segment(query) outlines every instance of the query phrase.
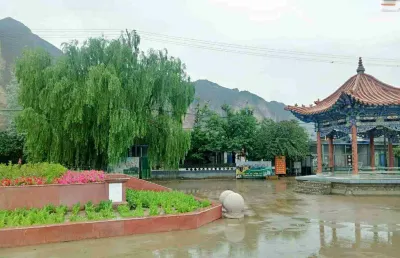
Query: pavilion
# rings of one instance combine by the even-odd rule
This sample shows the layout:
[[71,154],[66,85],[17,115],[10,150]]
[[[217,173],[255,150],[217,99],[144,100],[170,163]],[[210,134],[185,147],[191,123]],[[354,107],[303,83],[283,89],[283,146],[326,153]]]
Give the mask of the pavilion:
[[325,99],[315,101],[314,104],[308,106],[302,105],[287,106],[285,109],[290,111],[299,119],[304,122],[311,122],[315,124],[317,135],[317,175],[322,173],[322,156],[321,137],[325,137],[328,139],[329,151],[329,166],[332,173],[334,169],[333,144],[335,139],[345,136],[351,135],[352,169],[353,175],[358,175],[359,171],[357,137],[369,138],[370,167],[371,171],[375,169],[375,157],[374,138],[384,136],[384,141],[388,140],[388,165],[389,169],[394,167],[393,142],[398,141],[400,133],[400,89],[384,83],[372,76],[366,73],[360,56],[357,70],[357,74],[348,79],[346,82],[333,93]]

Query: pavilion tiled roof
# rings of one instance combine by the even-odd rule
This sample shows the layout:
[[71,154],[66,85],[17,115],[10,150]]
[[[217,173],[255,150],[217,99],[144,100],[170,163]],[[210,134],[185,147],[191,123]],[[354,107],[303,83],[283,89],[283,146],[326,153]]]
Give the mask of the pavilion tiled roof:
[[363,66],[361,57],[359,61],[359,66],[357,70],[357,74],[348,79],[342,86],[329,96],[321,101],[314,101],[315,105],[305,106],[288,106],[284,109],[303,115],[310,115],[319,114],[327,111],[342,98],[346,96],[364,105],[379,106],[396,105],[400,105],[400,89],[384,83],[372,76],[364,73],[365,70]]

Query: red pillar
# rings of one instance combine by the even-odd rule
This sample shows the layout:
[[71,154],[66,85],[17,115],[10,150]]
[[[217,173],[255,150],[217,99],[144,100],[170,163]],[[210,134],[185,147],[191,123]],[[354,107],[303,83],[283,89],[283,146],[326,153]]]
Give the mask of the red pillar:
[[375,155],[374,140],[374,136],[372,132],[370,135],[370,165],[372,170],[375,170]]
[[352,136],[352,163],[353,175],[358,175],[358,157],[357,134],[357,130],[356,125],[353,124],[351,128]]
[[389,139],[388,149],[389,163],[389,168],[393,168],[394,166],[394,162],[393,147],[392,141]]
[[334,149],[333,140],[333,136],[331,136],[328,138],[329,150],[329,166],[332,173],[334,170]]
[[317,135],[317,174],[322,174],[322,149],[320,133],[318,130]]

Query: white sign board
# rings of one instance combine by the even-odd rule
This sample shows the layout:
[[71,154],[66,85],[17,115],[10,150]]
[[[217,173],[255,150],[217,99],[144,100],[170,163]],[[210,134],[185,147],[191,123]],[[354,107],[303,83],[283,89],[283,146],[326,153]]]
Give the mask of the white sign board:
[[109,201],[110,199],[113,203],[116,202],[122,202],[122,194],[123,196],[122,187],[122,183],[110,183],[109,186]]

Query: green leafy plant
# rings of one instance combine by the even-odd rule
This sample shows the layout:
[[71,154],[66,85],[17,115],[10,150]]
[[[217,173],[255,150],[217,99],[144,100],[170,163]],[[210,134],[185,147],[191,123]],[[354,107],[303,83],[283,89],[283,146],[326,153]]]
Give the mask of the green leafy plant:
[[34,225],[56,224],[65,222],[65,216],[67,212],[67,207],[62,205],[62,206],[47,205],[41,209],[34,208],[30,209],[21,208],[9,211],[0,210],[0,228],[7,227],[29,226]]
[[73,204],[72,211],[72,215],[78,215],[79,211],[80,211],[80,204],[79,202],[77,203],[74,205]]
[[174,210],[173,210],[171,205],[165,205],[167,206],[163,206],[163,207],[165,214],[173,214],[174,212]]
[[73,222],[80,222],[88,220],[86,218],[86,217],[78,215],[73,214],[72,216],[71,214],[70,221]]
[[121,217],[125,218],[128,217],[132,217],[134,216],[133,211],[131,211],[129,206],[127,205],[119,205],[117,208],[117,210]]
[[93,220],[110,219],[115,217],[115,216],[111,201],[101,201],[96,207],[91,201],[85,204],[85,212],[88,220]]
[[97,211],[95,212],[98,212],[104,210],[112,210],[112,202],[111,200],[107,200],[107,201],[102,200],[98,205],[95,210]]
[[56,212],[57,214],[61,214],[65,215],[67,213],[68,209],[69,208],[65,205],[61,205],[57,207],[56,208]]
[[200,203],[200,204],[202,208],[209,207],[211,204],[212,203],[208,200],[202,200]]
[[56,207],[54,205],[50,204],[48,205],[47,205],[43,208],[49,213],[55,213],[56,211]]
[[86,212],[87,219],[90,220],[101,220],[102,218],[101,214],[96,212]]
[[162,207],[166,214],[172,214],[176,212],[180,213],[189,212],[196,210],[200,208],[207,207],[211,205],[210,201],[206,200],[200,201],[196,200],[193,196],[189,195],[176,191],[165,192],[143,191],[137,191],[129,189],[126,192],[126,199],[130,208],[135,210],[140,207],[143,208],[150,208],[150,215],[158,214],[158,207]]
[[85,210],[86,214],[88,212],[95,212],[95,207],[91,201],[90,201],[86,203],[85,206]]
[[137,206],[133,213],[133,216],[136,217],[143,217],[144,215],[144,211],[142,206]]
[[149,215],[151,216],[155,216],[159,215],[158,207],[155,205],[151,205],[150,208]]

